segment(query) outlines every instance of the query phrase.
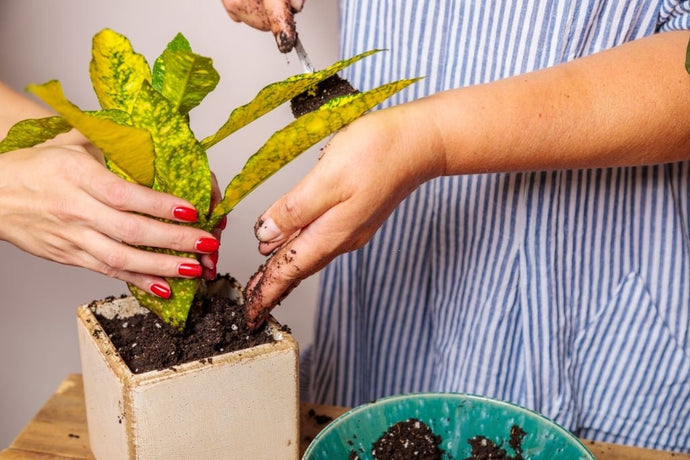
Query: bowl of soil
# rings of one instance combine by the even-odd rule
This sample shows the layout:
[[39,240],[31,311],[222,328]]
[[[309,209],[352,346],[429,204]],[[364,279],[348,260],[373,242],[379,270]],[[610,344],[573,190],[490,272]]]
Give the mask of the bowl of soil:
[[317,435],[305,453],[302,460],[314,460],[339,458],[352,460],[439,459],[469,460],[474,459],[594,459],[593,455],[573,434],[542,415],[514,404],[479,396],[453,393],[420,393],[392,396],[356,407],[333,421]]

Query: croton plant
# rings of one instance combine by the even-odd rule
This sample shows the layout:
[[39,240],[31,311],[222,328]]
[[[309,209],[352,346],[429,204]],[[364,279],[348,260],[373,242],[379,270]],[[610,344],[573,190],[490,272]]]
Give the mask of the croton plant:
[[[199,212],[199,219],[195,226],[210,231],[254,188],[310,146],[354,120],[376,105],[416,80],[400,80],[365,92],[333,98],[316,110],[301,116],[272,135],[261,148],[248,159],[244,167],[230,182],[220,203],[210,210],[212,180],[207,158],[207,150],[239,129],[359,60],[376,52],[370,51],[336,63],[320,71],[296,75],[265,87],[247,104],[234,109],[227,120],[215,133],[201,140],[196,139],[189,125],[189,112],[218,85],[219,77],[211,59],[194,53],[183,34],[177,34],[150,68],[144,56],[135,52],[127,37],[105,28],[94,36],[89,70],[91,81],[102,110],[84,111],[67,100],[58,81],[53,80],[40,85],[29,85],[28,90],[55,110],[58,115],[45,118],[24,120],[14,125],[0,144],[0,153],[37,145],[75,127],[103,152],[107,167],[116,174],[129,181],[184,198],[194,205]],[[158,298],[130,284],[129,289],[141,304],[178,329],[183,329],[195,294],[204,292],[204,280],[171,278],[169,282],[172,294],[169,299]],[[146,247],[151,251],[165,251],[188,257],[197,255]]]

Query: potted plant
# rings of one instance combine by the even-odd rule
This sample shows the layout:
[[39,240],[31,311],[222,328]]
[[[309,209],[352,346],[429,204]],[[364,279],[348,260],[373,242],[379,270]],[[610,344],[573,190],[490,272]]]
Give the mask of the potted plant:
[[[79,307],[77,317],[91,447],[97,458],[293,458],[298,456],[298,348],[288,331],[271,318],[259,332],[242,331],[245,336],[261,334],[260,342],[246,340],[249,347],[231,352],[216,343],[215,356],[195,356],[191,361],[142,371],[124,361],[125,350],[143,346],[139,342],[114,343],[115,332],[106,330],[104,325],[116,320],[118,329],[127,329],[128,322],[144,318],[152,328],[164,330],[176,337],[188,337],[195,326],[195,311],[206,311],[208,301],[221,302],[220,313],[242,316],[242,288],[227,275],[209,283],[196,279],[168,279],[172,292],[170,298],[161,300],[129,284],[132,296],[104,299]],[[67,100],[57,80],[27,88],[59,114],[48,118],[19,121],[0,144],[0,153],[34,146],[76,127],[104,154],[106,166],[124,179],[185,198],[199,211],[198,227],[210,231],[256,186],[308,148],[416,80],[401,80],[367,91],[334,97],[274,133],[226,187],[222,200],[211,210],[211,176],[206,155],[209,148],[252,121],[288,101],[320,92],[325,81],[335,78],[338,71],[377,51],[370,51],[336,63],[320,71],[298,75],[265,87],[249,103],[233,110],[225,124],[213,134],[197,141],[189,126],[190,111],[215,87],[219,79],[211,59],[194,53],[185,37],[178,33],[150,68],[143,56],[135,52],[127,38],[107,28],[94,35],[90,76],[102,110],[85,112]],[[225,323],[212,329],[226,335],[238,325]]]

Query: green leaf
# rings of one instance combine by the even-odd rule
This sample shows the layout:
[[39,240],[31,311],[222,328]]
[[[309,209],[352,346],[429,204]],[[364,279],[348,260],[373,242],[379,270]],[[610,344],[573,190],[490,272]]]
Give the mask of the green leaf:
[[201,281],[194,279],[168,278],[167,279],[173,293],[168,300],[153,296],[131,284],[127,284],[130,290],[140,304],[151,311],[164,321],[179,330],[183,330],[195,295]]
[[200,103],[206,95],[214,90],[219,80],[219,76],[212,63],[212,59],[192,53],[187,40],[179,33],[169,44],[168,47],[156,61],[154,65],[153,79],[152,83],[153,87],[169,100],[180,113],[186,114]]
[[235,176],[227,187],[222,201],[215,207],[207,229],[211,229],[249,193],[265,180],[301,153],[323,138],[355,120],[367,111],[386,99],[419,79],[406,79],[380,86],[367,92],[344,96],[330,101],[315,111],[305,114],[287,126],[273,134],[257,153],[250,157],[239,174]]
[[155,179],[153,188],[185,199],[191,202],[199,212],[200,222],[204,222],[210,206],[211,186],[211,174],[206,153],[196,139],[183,116],[173,108],[169,102],[148,83],[144,83],[132,111],[131,116],[133,125],[149,133],[155,148]]
[[58,115],[39,119],[29,119],[21,121],[12,126],[7,134],[6,138],[0,142],[0,153],[4,153],[9,151],[32,147],[55,137],[60,134],[70,131],[73,127],[65,120]]
[[283,81],[271,84],[261,90],[254,99],[247,104],[236,108],[231,114],[226,122],[215,134],[203,139],[201,143],[206,150],[244,126],[293,98],[313,86],[360,60],[382,50],[371,50],[348,59],[340,61],[318,72],[302,74],[290,77]]
[[41,85],[29,85],[28,90],[49,105],[65,119],[69,124],[77,129],[102,151],[109,161],[116,164],[120,170],[140,184],[152,186],[154,178],[154,147],[150,135],[145,131],[134,127],[121,124],[115,120],[115,112],[100,112],[102,116],[82,111],[66,99],[59,82],[53,80]]
[[[165,69],[162,65],[162,55],[155,60],[152,75],[152,85],[156,90],[160,92],[163,85],[163,81],[165,74]],[[167,44],[166,50],[179,51],[185,51],[192,52],[191,46],[186,38],[180,32]]]
[[109,29],[105,29],[94,35],[92,49],[92,57],[89,70],[92,83],[102,109],[117,109],[129,113],[143,82],[151,80],[151,74],[148,64],[143,56],[134,52],[130,43],[127,38]]
[[[210,207],[211,187],[211,174],[205,152],[194,136],[185,119],[169,102],[148,83],[144,83],[132,111],[132,121],[134,125],[149,132],[153,141],[156,153],[155,161],[156,177],[152,188],[184,198],[193,204],[199,212],[199,226],[204,224]],[[198,280],[178,279],[168,279],[172,294],[170,299],[164,300],[130,286],[131,291],[143,306],[151,310],[168,323],[182,330],[198,285]],[[145,248],[148,250],[187,257],[195,257],[195,255],[157,248]]]

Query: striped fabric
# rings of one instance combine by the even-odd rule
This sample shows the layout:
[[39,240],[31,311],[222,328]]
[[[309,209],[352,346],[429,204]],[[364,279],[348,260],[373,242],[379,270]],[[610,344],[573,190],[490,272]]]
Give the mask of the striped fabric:
[[[480,394],[507,400],[537,410],[585,438],[690,452],[690,162],[648,167],[484,175],[441,178],[424,184],[400,206],[366,247],[337,259],[323,273],[314,345],[304,360],[305,397],[313,401],[352,406],[390,394],[425,391],[453,391]],[[560,63],[657,32],[690,27],[690,1],[538,0],[431,0],[341,0],[342,53],[346,56],[377,47],[390,50],[368,58],[343,75],[362,90],[403,77],[427,76],[391,101],[395,104],[447,89],[490,81]]]

